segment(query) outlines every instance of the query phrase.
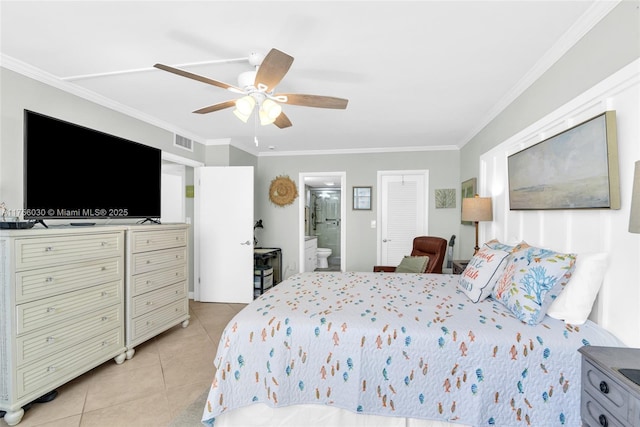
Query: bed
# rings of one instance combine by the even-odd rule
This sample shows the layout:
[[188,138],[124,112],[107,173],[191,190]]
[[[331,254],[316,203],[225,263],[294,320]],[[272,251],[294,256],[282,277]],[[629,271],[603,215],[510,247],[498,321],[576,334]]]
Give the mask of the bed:
[[202,423],[217,426],[331,425],[428,426],[440,425],[499,426],[580,426],[580,356],[576,349],[586,345],[622,346],[618,339],[591,321],[575,326],[546,316],[540,324],[533,326],[518,320],[508,308],[491,297],[474,304],[458,287],[459,275],[441,274],[344,272],[315,272],[294,275],[255,300],[233,318],[223,332],[215,359],[216,371],[203,413]]

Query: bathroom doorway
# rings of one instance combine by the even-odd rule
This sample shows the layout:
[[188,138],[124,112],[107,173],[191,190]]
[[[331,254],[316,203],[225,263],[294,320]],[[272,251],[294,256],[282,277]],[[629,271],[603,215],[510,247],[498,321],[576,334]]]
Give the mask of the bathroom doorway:
[[318,252],[329,253],[326,257],[326,265],[322,265],[325,261],[318,259],[318,269],[322,271],[345,271],[346,234],[345,215],[345,172],[325,172],[323,173],[300,173],[299,184],[299,193],[301,198],[299,219],[300,227],[299,257],[300,261],[300,272],[305,271],[305,243],[311,238],[316,238]]

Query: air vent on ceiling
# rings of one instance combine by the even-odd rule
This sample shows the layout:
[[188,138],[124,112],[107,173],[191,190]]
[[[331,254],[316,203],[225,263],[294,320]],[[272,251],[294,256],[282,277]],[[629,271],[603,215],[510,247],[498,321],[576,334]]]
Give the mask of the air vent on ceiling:
[[193,141],[190,139],[177,134],[175,134],[174,142],[174,146],[177,146],[190,151],[193,151]]

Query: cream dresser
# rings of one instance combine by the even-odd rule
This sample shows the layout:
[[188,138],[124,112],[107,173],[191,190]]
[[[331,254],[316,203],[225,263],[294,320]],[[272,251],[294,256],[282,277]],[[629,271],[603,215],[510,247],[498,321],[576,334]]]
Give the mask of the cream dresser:
[[6,411],[4,421],[11,426],[19,423],[24,415],[23,406],[76,377],[112,358],[121,364],[126,358],[124,311],[125,227],[114,226],[84,227],[58,227],[0,231],[0,410]]
[[188,224],[152,224],[131,226],[127,227],[126,300],[126,356],[128,360],[134,356],[136,346],[180,323],[186,328],[189,324],[188,295]]

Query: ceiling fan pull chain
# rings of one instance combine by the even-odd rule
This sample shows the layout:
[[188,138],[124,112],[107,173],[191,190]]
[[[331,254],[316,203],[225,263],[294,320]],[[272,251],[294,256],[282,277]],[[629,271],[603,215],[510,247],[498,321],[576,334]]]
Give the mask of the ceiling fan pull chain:
[[257,136],[257,111],[254,115],[254,142],[256,147],[260,146],[259,145],[259,142]]

